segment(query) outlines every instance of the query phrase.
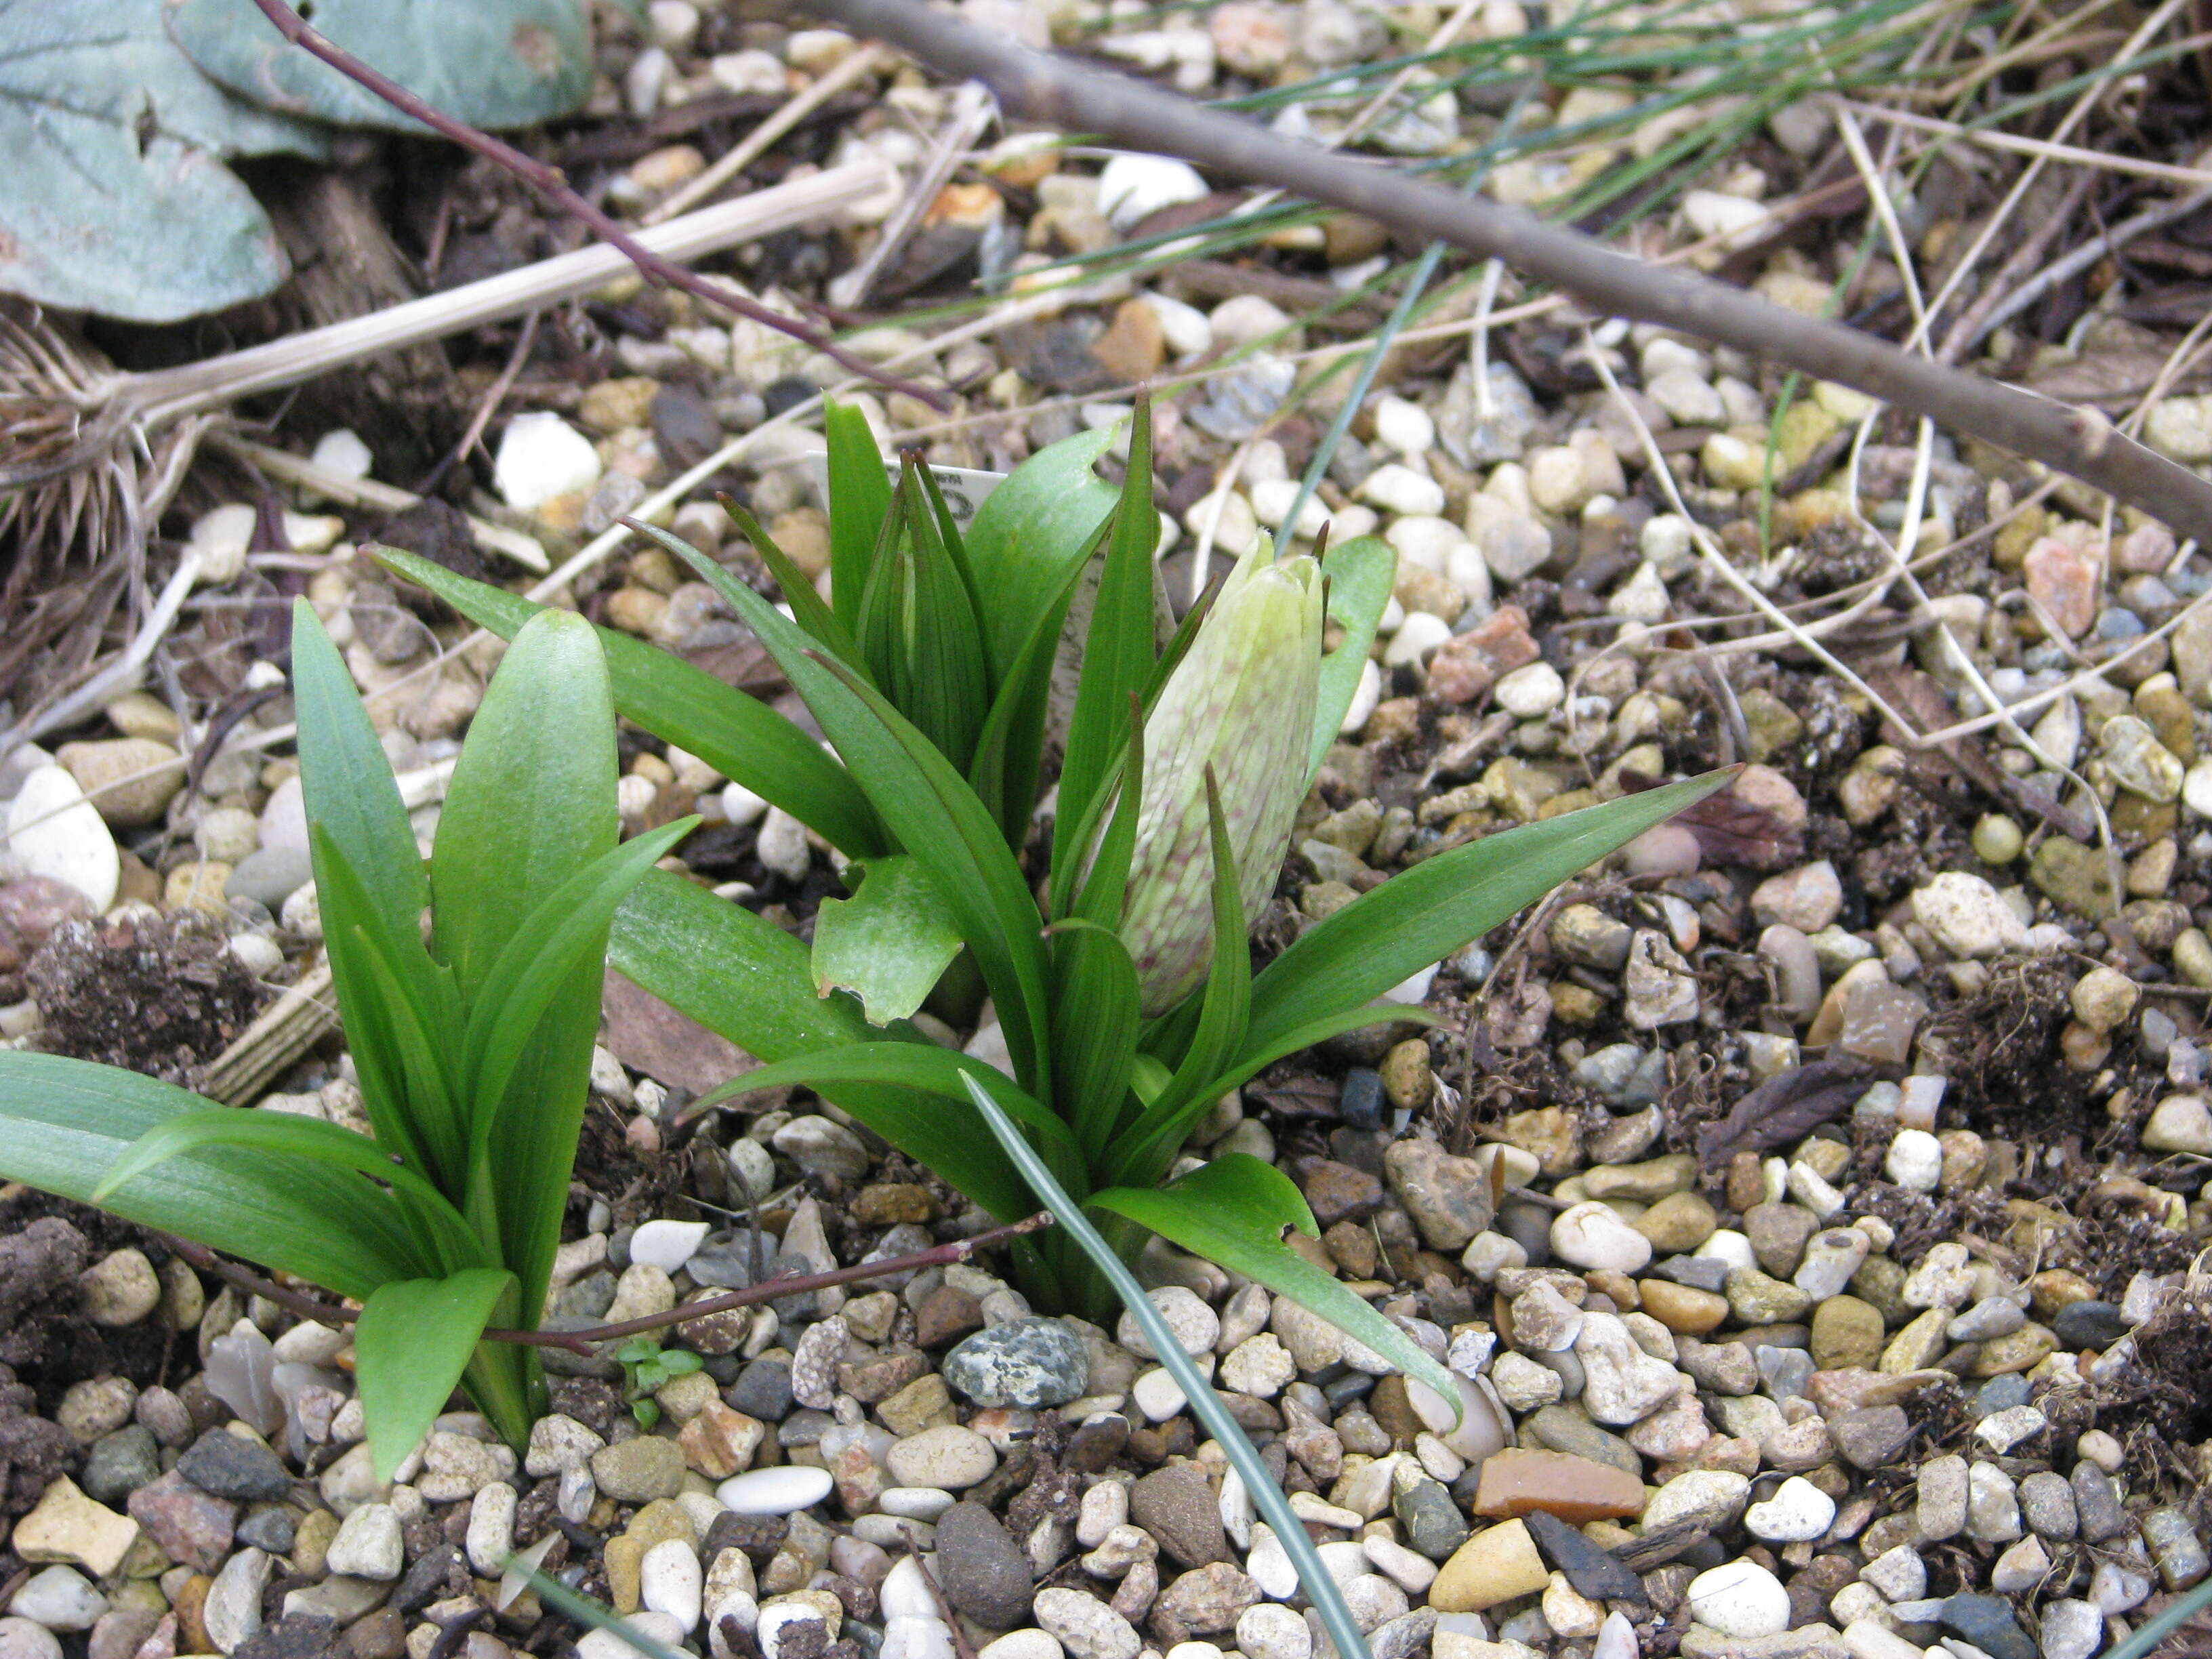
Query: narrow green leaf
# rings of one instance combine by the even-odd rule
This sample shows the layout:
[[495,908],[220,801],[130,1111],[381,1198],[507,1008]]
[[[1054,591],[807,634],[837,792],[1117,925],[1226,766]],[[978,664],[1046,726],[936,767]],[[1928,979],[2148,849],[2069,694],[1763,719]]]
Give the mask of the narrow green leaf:
[[426,1179],[368,1138],[330,1122],[292,1114],[212,1106],[179,1113],[148,1129],[116,1158],[86,1201],[108,1208],[119,1191],[163,1163],[208,1146],[234,1146],[276,1155],[284,1160],[321,1164],[390,1185],[434,1218],[436,1233],[422,1243],[439,1253],[437,1259],[458,1265],[480,1260],[476,1241],[460,1215]]
[[990,677],[974,598],[960,560],[945,541],[928,496],[928,474],[908,455],[903,463],[854,631],[876,687],[957,768],[966,770],[988,708]]
[[[1060,801],[1079,816],[1109,778],[1124,742],[1126,712],[1130,694],[1141,695],[1155,667],[1153,550],[1158,537],[1158,514],[1152,502],[1149,402],[1140,398],[1134,414],[1128,470],[1109,537],[1072,713],[1060,776]],[[1053,863],[1079,862],[1087,848],[1061,845],[1056,835]]]
[[[1018,849],[1025,843],[1031,817],[1036,809],[1054,665],[1068,607],[1085,566],[1080,558],[1067,562],[1061,586],[1049,599],[1020,649],[1002,673],[967,772],[978,796],[995,811],[1010,848]],[[988,626],[994,607],[981,607]]]
[[1173,1110],[1192,1100],[1192,1093],[1230,1058],[1243,1042],[1249,1017],[1251,987],[1250,948],[1246,932],[1237,870],[1217,781],[1211,766],[1205,774],[1209,823],[1212,924],[1212,962],[1201,995],[1200,1018],[1188,1050],[1163,1097],[1151,1109]]
[[1735,773],[1724,770],[1653,789],[1491,836],[1441,854],[1401,872],[1310,928],[1267,966],[1254,981],[1248,1047],[1267,1049],[1298,1028],[1370,1001],[1413,974],[1441,960],[1629,840],[1729,782]]
[[807,945],[754,913],[669,872],[650,872],[617,909],[610,936],[610,959],[624,975],[763,1060],[775,1060],[832,1046],[876,1040],[881,1035],[867,1024],[857,1003],[843,994],[824,999],[817,993]]
[[[1133,694],[1128,708],[1128,731],[1115,783],[1114,810],[1086,872],[1072,859],[1067,866],[1071,881],[1080,872],[1083,890],[1072,907],[1073,915],[1110,929],[1117,927],[1121,917],[1143,799],[1145,758],[1143,714],[1138,699]],[[1079,825],[1077,834],[1086,842],[1091,836],[1090,825]],[[1096,817],[1097,805],[1087,816]]]
[[857,634],[860,604],[891,497],[883,458],[864,416],[857,407],[832,401],[825,407],[833,610],[848,629]]
[[1328,549],[1321,562],[1329,586],[1328,615],[1344,631],[1337,648],[1323,655],[1318,683],[1315,730],[1308,778],[1316,773],[1330,744],[1337,740],[1365,665],[1379,621],[1393,594],[1396,551],[1378,538],[1364,536]]
[[475,714],[448,787],[432,856],[435,956],[453,967],[465,1001],[474,1005],[505,947],[527,916],[618,839],[615,712],[605,658],[590,624],[573,613],[549,611],[532,618],[518,631]]
[[1139,1020],[1139,984],[1127,949],[1109,927],[1079,919],[1055,928],[1052,948],[1054,983],[1051,1023],[1058,1098],[1092,1170],[1110,1146],[1127,1097]]
[[[821,999],[815,991],[806,946],[770,922],[673,875],[650,873],[618,912],[611,940],[611,959],[623,975],[763,1060],[774,1062],[825,1051],[849,1052],[896,1046],[866,1022],[858,1002],[844,993]],[[823,1081],[810,1085],[1002,1219],[1025,1214],[1026,1194],[966,1113],[947,1113],[941,1096],[896,1083]],[[713,973],[700,972],[701,963],[714,963]]]
[[1087,561],[1112,514],[1118,495],[1092,469],[1114,442],[1116,431],[1110,427],[1079,433],[1048,447],[1024,462],[985,499],[969,527],[964,541],[977,592],[989,601],[981,605],[994,678],[1002,685],[1045,613]]
[[1056,1222],[1121,1299],[1209,1434],[1220,1444],[1297,1571],[1300,1581],[1342,1659],[1370,1659],[1369,1650],[1346,1599],[1279,1484],[1206,1378],[1199,1372],[1133,1276],[988,1095],[970,1079],[970,1094],[997,1140]]
[[514,1277],[503,1269],[472,1268],[445,1278],[403,1280],[381,1285],[365,1302],[354,1329],[358,1388],[375,1480],[387,1481],[424,1436],[457,1386],[503,1293],[512,1293]]
[[[441,1264],[392,1192],[365,1181],[355,1170],[237,1146],[206,1144],[150,1169],[115,1194],[106,1206],[112,1213],[299,1276],[343,1295],[363,1297],[386,1279],[436,1273]],[[215,1109],[204,1100],[173,1085],[116,1068],[58,1056],[0,1052],[0,1176],[86,1203],[106,1174],[145,1134],[185,1115]],[[239,1118],[280,1115],[228,1109]]]
[[696,817],[687,817],[634,838],[603,854],[549,895],[514,933],[491,968],[471,1009],[465,1040],[465,1073],[471,1097],[475,1142],[471,1156],[480,1156],[490,1139],[508,1084],[556,990],[580,962],[599,963],[605,956],[606,933],[616,908],[650,868],[698,824]]
[[1267,1285],[1338,1328],[1451,1401],[1459,1398],[1455,1380],[1405,1333],[1335,1278],[1283,1244],[1282,1233],[1291,1226],[1310,1237],[1319,1234],[1310,1212],[1290,1177],[1259,1158],[1239,1153],[1217,1158],[1162,1188],[1114,1188],[1091,1194],[1090,1205],[1124,1217],[1209,1261]]
[[[665,652],[610,629],[599,629],[619,714],[697,757],[797,818],[852,857],[889,850],[863,795],[842,767],[812,738],[762,702]],[[511,641],[527,620],[548,608],[488,584],[469,580],[411,553],[377,547],[373,556],[394,574],[437,593],[473,623]],[[762,608],[783,621],[763,599]],[[709,560],[706,566],[727,579]]]
[[746,508],[725,492],[716,499],[754,549],[777,582],[798,625],[823,647],[856,667],[862,666],[857,645],[849,630],[819,595],[815,587]]
[[1228,577],[1224,570],[1211,580],[1179,623],[1157,661],[1140,696],[1142,710],[1148,714],[1175,671],[1190,648]]
[[293,677],[304,807],[308,822],[320,824],[356,871],[390,933],[412,935],[430,896],[414,834],[394,775],[349,672],[307,600],[295,600],[292,634]]
[[863,1042],[796,1057],[747,1074],[738,1082],[740,1089],[788,1085],[805,1086],[842,1101],[840,1085],[896,1085],[900,1100],[928,1099],[924,1110],[890,1113],[848,1106],[856,1118],[1005,1220],[1029,1212],[1022,1186],[988,1136],[978,1135],[967,1112],[947,1113],[943,1101],[965,1102],[971,1085],[985,1089],[1029,1133],[1050,1166],[1080,1182],[1084,1167],[1081,1151],[1066,1125],[1054,1113],[987,1063],[929,1042],[890,1040]]
[[990,989],[1019,1079],[1035,1093],[1049,1092],[1049,1060],[1045,1020],[1045,968],[1037,908],[994,819],[957,772],[883,696],[830,665],[828,685],[809,695],[809,705],[889,828],[926,866]]
[[841,988],[860,996],[868,1022],[878,1027],[908,1017],[919,1009],[963,945],[957,927],[925,869],[911,854],[898,854],[868,861],[858,893],[849,900],[824,899],[818,906],[812,948],[812,972],[822,995]]

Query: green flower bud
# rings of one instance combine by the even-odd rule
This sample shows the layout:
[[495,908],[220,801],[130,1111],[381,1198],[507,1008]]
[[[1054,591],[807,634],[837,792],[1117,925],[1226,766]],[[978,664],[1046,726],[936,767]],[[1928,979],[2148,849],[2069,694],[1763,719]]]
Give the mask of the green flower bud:
[[1308,783],[1308,762],[1317,698],[1325,597],[1319,565],[1307,556],[1274,563],[1256,548],[1237,564],[1146,722],[1142,798],[1121,932],[1139,972],[1144,1014],[1154,1017],[1173,1007],[1204,980],[1212,947],[1206,770],[1211,767],[1218,785],[1247,927],[1255,921],[1273,890]]

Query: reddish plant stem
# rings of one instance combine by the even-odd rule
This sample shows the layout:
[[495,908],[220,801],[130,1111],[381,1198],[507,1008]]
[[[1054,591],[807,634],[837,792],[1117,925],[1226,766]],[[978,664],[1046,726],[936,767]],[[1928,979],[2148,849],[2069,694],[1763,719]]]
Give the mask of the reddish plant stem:
[[608,215],[573,189],[559,169],[542,162],[500,139],[437,111],[391,78],[334,45],[306,23],[283,0],[252,0],[255,5],[288,40],[398,109],[457,144],[489,160],[526,182],[555,209],[581,222],[603,240],[620,251],[647,280],[681,290],[739,317],[775,329],[823,353],[848,370],[887,387],[908,393],[942,412],[951,406],[944,392],[891,376],[824,337],[757,302],[720,288],[641,245]]
[[[781,1276],[741,1290],[656,1314],[576,1331],[526,1331],[487,1328],[482,1340],[515,1345],[560,1348],[587,1358],[597,1343],[652,1331],[775,1299],[890,1275],[967,1261],[981,1250],[1052,1225],[1050,1213],[1041,1212],[1016,1223],[908,1255],[812,1274]],[[360,1317],[357,1310],[339,1307],[281,1285],[189,1240],[161,1234],[165,1243],[194,1267],[213,1273],[239,1290],[266,1299],[298,1315],[329,1325],[351,1324]]]

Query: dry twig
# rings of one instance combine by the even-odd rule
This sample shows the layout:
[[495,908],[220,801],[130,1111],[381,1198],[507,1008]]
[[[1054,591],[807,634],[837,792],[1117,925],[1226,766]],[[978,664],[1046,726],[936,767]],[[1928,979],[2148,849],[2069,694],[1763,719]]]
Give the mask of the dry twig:
[[[780,1298],[889,1275],[967,1261],[981,1250],[1052,1225],[1050,1212],[1040,1212],[1017,1222],[927,1249],[813,1274],[781,1276],[722,1296],[687,1304],[668,1311],[574,1331],[516,1330],[487,1327],[482,1340],[511,1345],[559,1348],[588,1358],[595,1343],[641,1334]],[[358,1319],[360,1311],[325,1303],[226,1260],[197,1243],[165,1234],[163,1242],[195,1268],[212,1273],[249,1295],[261,1297],[302,1317],[330,1325],[350,1324]]]
[[714,307],[797,338],[850,371],[915,396],[934,407],[947,407],[942,392],[884,375],[878,368],[799,322],[657,255],[609,216],[571,188],[561,171],[484,132],[438,112],[397,82],[325,40],[282,0],[252,1],[286,40],[450,141],[494,162],[528,185],[552,206],[582,222],[604,241],[620,251],[648,281],[682,290]]
[[1662,324],[1844,384],[2066,472],[2203,539],[2212,540],[2212,485],[2074,409],[1905,353],[1841,325],[1802,317],[1740,290],[1619,254],[1575,232],[1404,173],[1284,141],[1256,124],[1067,58],[1036,53],[908,0],[808,0],[811,9],[855,33],[879,37],[913,52],[944,74],[983,80],[1010,113],[1182,158],[1378,220],[1395,229],[1499,258],[1613,313]]

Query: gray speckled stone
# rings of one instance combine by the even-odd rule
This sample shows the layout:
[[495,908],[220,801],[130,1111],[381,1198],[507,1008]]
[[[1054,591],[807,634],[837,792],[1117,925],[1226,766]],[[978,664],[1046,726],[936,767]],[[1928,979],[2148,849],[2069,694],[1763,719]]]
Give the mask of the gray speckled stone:
[[1089,1358],[1082,1340],[1058,1320],[1031,1316],[991,1327],[963,1340],[947,1353],[940,1369],[946,1385],[980,1406],[1032,1408],[1061,1405],[1083,1395],[1089,1381]]

